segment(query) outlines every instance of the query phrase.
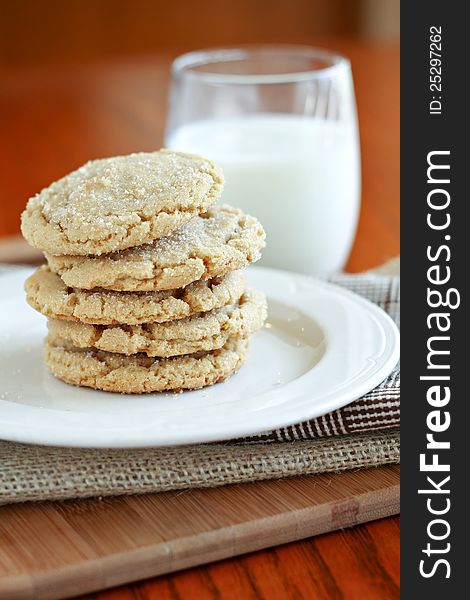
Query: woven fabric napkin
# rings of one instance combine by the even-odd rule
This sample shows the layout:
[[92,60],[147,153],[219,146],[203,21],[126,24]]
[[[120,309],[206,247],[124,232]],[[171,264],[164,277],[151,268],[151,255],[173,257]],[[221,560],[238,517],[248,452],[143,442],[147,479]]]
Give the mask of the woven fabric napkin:
[[[343,408],[316,419],[225,443],[197,445],[173,448],[127,449],[105,450],[33,446],[0,441],[0,504],[33,500],[47,500],[155,492],[198,487],[205,487],[305,474],[337,471],[399,462],[400,376],[398,365],[381,384],[363,397]],[[358,275],[340,275],[329,281],[362,295],[379,305],[398,323],[399,319],[399,278],[372,274]]]

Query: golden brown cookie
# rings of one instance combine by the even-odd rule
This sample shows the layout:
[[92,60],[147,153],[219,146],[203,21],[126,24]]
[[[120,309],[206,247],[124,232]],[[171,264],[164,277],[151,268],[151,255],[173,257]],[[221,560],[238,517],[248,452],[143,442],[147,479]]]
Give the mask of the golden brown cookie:
[[154,291],[172,289],[185,286],[196,280],[222,276],[230,272],[244,267],[260,258],[260,252],[265,244],[265,233],[259,222],[253,217],[244,214],[241,210],[226,205],[212,207],[205,213],[194,218],[188,223],[168,236],[159,239],[150,244],[100,256],[55,256],[45,254],[52,271],[59,274],[67,286],[84,289],[103,288],[121,291]]
[[196,281],[184,288],[155,292],[118,292],[101,289],[85,290],[67,287],[59,276],[51,271],[47,266],[41,266],[24,282],[28,304],[49,318],[103,325],[127,324],[132,325],[156,322],[160,323],[184,318],[200,312],[208,311],[238,302],[245,288],[245,276],[243,271],[235,271],[225,276],[204,281]]
[[80,168],[55,182],[30,199],[22,216],[22,232],[27,241],[32,245],[54,255],[99,255],[147,243],[164,236],[186,223],[194,216],[206,210],[220,197],[223,187],[223,176],[221,170],[208,160],[194,155],[179,153],[164,149],[157,152],[132,154],[90,161]]
[[246,337],[262,327],[267,315],[266,298],[261,292],[250,290],[242,295],[238,304],[224,307],[183,319],[164,323],[153,323],[141,325],[104,326],[52,319],[48,320],[49,337],[52,341],[57,339],[65,340],[77,348],[92,348],[129,355],[143,353],[152,356],[169,357],[195,353],[201,351],[210,351],[223,347],[229,338]]
[[68,383],[113,392],[137,394],[158,391],[179,391],[185,389],[197,389],[223,381],[239,369],[246,357],[248,346],[248,339],[238,338],[229,340],[223,348],[209,352],[164,359],[155,359],[142,354],[128,356],[96,350],[75,348],[66,342],[47,338],[45,344],[45,363],[55,376]]

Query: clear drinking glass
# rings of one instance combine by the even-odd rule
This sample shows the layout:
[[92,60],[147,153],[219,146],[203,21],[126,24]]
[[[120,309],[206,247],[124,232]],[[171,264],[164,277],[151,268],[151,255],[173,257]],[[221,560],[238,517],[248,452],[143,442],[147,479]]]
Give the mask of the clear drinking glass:
[[241,208],[259,219],[267,231],[267,243],[261,264],[317,275],[325,275],[341,270],[347,261],[356,230],[360,199],[360,159],[356,109],[350,62],[345,58],[322,50],[300,46],[257,46],[245,48],[204,50],[182,55],[172,64],[172,80],[165,143],[168,148],[204,155],[222,165],[227,180],[221,201]]

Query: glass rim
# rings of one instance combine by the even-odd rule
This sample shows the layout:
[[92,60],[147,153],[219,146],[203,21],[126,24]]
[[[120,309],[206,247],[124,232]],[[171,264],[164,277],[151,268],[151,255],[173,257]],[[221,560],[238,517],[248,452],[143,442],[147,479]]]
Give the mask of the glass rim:
[[[330,77],[339,69],[349,65],[349,60],[340,54],[324,49],[311,46],[299,45],[290,45],[258,44],[229,47],[211,48],[193,51],[178,56],[171,65],[171,73],[173,78],[188,76],[208,83],[227,84],[247,84],[254,85],[304,82],[319,78]],[[246,60],[252,56],[263,55],[288,55],[321,60],[332,63],[315,69],[274,73],[238,74],[203,71],[195,71],[195,67],[238,60]]]

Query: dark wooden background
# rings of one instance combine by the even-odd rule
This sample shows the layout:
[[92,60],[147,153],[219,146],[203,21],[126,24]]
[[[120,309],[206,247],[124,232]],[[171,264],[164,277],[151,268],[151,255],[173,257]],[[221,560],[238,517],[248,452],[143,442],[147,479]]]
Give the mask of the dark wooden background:
[[204,47],[225,44],[258,43],[311,43],[312,36],[322,35],[384,37],[396,36],[398,32],[399,0],[125,0],[16,0],[2,2],[0,24],[0,59],[3,64],[12,65],[48,63],[74,63],[109,57],[120,57],[172,47]]

